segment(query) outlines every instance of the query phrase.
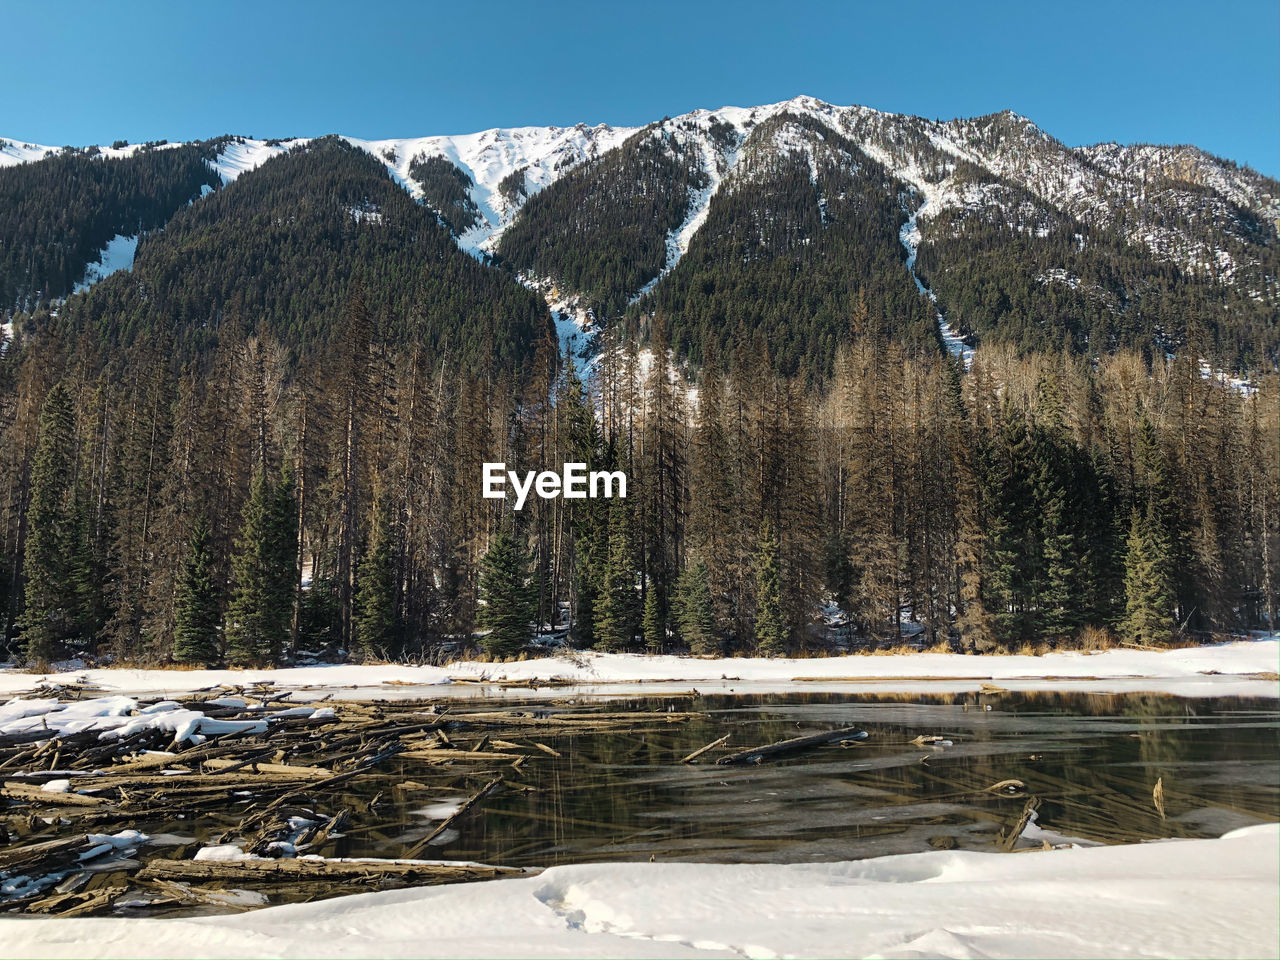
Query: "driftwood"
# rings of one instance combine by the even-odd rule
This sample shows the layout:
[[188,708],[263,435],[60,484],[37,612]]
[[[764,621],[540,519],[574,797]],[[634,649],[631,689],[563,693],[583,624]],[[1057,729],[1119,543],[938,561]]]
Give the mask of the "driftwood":
[[96,807],[109,802],[105,799],[81,795],[77,793],[48,791],[36,786],[12,781],[8,781],[0,791],[0,795],[8,799],[24,801],[45,806],[77,806]]
[[241,881],[255,879],[361,879],[383,875],[396,875],[424,879],[451,881],[529,874],[535,872],[513,867],[461,864],[445,864],[407,860],[348,860],[302,857],[304,858],[221,861],[215,860],[150,860],[138,874],[139,880],[184,880],[195,879]]
[[78,853],[89,848],[88,835],[79,834],[74,836],[32,844],[6,847],[0,850],[0,871],[15,871],[23,869],[64,853]]
[[1038,797],[1032,797],[1027,800],[1021,815],[1009,833],[1004,836],[1001,842],[1001,847],[1006,853],[1013,850],[1036,810],[1040,807],[1041,802]]
[[681,763],[691,763],[699,757],[717,747],[726,744],[730,738],[731,734],[726,734],[720,738],[696,750],[681,759]]
[[860,741],[868,738],[868,732],[852,727],[782,741],[757,747],[720,757],[716,762],[720,765],[755,763],[833,743]]
[[506,753],[445,748],[432,748],[421,750],[406,750],[399,753],[400,758],[441,762],[452,760],[482,760],[509,761],[521,759],[526,754]]
[[[231,880],[278,892],[289,878],[310,896],[326,894],[328,883],[433,882],[500,875],[488,868],[455,870],[402,862],[379,866],[371,862],[324,860],[297,854],[333,854],[335,836],[363,837],[361,844],[393,842],[378,835],[379,805],[403,805],[406,790],[457,790],[460,782],[471,781],[469,800],[412,847],[411,857],[466,819],[483,815],[485,799],[501,786],[526,794],[542,786],[506,781],[496,773],[570,756],[569,738],[646,733],[704,716],[693,712],[600,711],[573,703],[511,702],[468,709],[463,703],[443,707],[426,700],[335,702],[336,717],[317,719],[287,712],[302,705],[271,688],[227,686],[177,700],[211,718],[266,721],[266,731],[217,733],[204,743],[173,743],[173,730],[150,728],[105,740],[97,730],[66,733],[43,729],[0,738],[0,882],[22,877],[42,878],[38,888],[0,898],[0,910],[64,914],[105,913],[124,895],[162,906],[219,903],[217,891],[191,885],[207,879],[209,889]],[[249,851],[284,857],[231,863],[188,860],[195,843],[181,853],[144,847],[136,856],[89,843],[87,836],[189,818],[212,843],[234,843]],[[71,793],[41,790],[44,782],[70,779]],[[102,852],[86,862],[79,859],[95,847]],[[150,864],[157,865],[145,881],[138,874]]]
[[430,834],[414,845],[405,856],[411,859],[427,848],[434,839],[456,822],[469,815],[475,806],[503,782],[503,778],[500,774],[492,780],[451,815],[442,821]]
[[219,771],[234,769],[249,773],[274,775],[298,778],[312,778],[321,779],[333,776],[334,772],[325,768],[311,766],[307,767],[273,763],[251,762],[245,765],[229,759],[219,758],[205,761],[203,765],[206,770]]

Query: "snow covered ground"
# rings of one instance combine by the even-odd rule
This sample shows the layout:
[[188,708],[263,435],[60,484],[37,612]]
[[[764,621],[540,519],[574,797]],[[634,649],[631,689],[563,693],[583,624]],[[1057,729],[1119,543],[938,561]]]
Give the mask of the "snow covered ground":
[[1276,957],[1280,916],[1280,826],[1266,825],[1235,831],[1217,840],[1188,840],[1022,854],[941,851],[839,863],[761,864],[620,863],[554,867],[535,877],[374,893],[224,916],[189,919],[0,919],[0,957],[716,957],[749,958],[808,957]]
[[[267,670],[187,670],[93,669],[46,675],[0,670],[0,696],[33,691],[45,676],[53,683],[82,679],[105,690],[120,693],[178,693],[219,685],[271,681],[281,688],[376,689],[379,696],[495,696],[499,687],[454,679],[501,681],[574,681],[573,691],[584,695],[623,696],[635,692],[660,694],[687,691],[694,684],[701,692],[763,693],[785,691],[835,692],[973,691],[983,683],[997,683],[1011,690],[1066,689],[1077,692],[1159,691],[1188,696],[1230,695],[1280,697],[1276,674],[1280,659],[1280,639],[1272,638],[1163,651],[1119,649],[1097,652],[1064,652],[1037,656],[972,656],[949,654],[860,655],[806,659],[762,658],[703,659],[691,657],[581,652],[508,663],[458,662],[442,667],[393,665],[325,665]],[[547,696],[563,696],[565,688],[545,688]],[[532,691],[518,687],[513,694],[527,698]]]

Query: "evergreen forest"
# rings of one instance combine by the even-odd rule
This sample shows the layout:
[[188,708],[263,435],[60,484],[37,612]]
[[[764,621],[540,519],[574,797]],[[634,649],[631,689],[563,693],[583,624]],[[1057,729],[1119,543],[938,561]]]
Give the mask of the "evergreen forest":
[[[523,169],[503,178],[503,196],[525,202],[489,256],[464,252],[456,238],[481,221],[468,175],[439,156],[412,159],[416,202],[377,157],[334,136],[290,149],[225,185],[207,162],[228,139],[106,158],[81,150],[0,172],[0,374],[0,643],[4,657],[37,665],[74,657],[120,663],[270,666],[315,659],[437,661],[479,648],[497,658],[554,647],[706,655],[804,655],[907,646],[968,652],[1190,643],[1276,624],[1280,605],[1280,379],[1276,376],[1275,229],[1219,238],[1241,263],[1236,281],[1209,280],[1144,255],[1122,235],[1034,205],[1012,185],[983,183],[1027,222],[957,208],[938,215],[922,239],[918,266],[948,317],[978,345],[969,366],[941,347],[934,308],[906,272],[900,234],[919,201],[888,169],[834,130],[784,113],[743,138],[729,125],[711,127],[716,148],[739,158],[676,264],[666,242],[711,182],[691,125],[657,123],[529,196]],[[483,499],[481,464],[500,461],[523,473],[579,462],[628,475],[627,499]],[[519,279],[544,276],[581,297],[597,320],[590,359],[564,354],[545,301]],[[141,237],[133,267],[72,292],[101,247],[116,235]],[[1213,370],[1248,370],[1246,388]],[[789,136],[809,152],[772,148]]]

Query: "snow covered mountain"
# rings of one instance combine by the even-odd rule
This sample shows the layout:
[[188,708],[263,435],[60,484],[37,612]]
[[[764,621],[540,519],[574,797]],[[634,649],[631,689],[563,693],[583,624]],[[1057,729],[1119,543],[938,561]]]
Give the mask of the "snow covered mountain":
[[[997,331],[1086,345],[1144,338],[1172,350],[1206,324],[1236,367],[1275,361],[1275,349],[1264,359],[1267,321],[1280,302],[1280,183],[1189,146],[1066,146],[1023,117],[1009,112],[943,122],[801,97],[770,105],[699,110],[638,128],[590,126],[496,129],[472,134],[379,140],[341,139],[375,157],[407,192],[434,212],[462,249],[488,262],[503,263],[559,304],[575,298],[607,316],[674,306],[664,287],[687,289],[675,269],[695,245],[702,244],[701,267],[732,254],[747,260],[805,256],[828,230],[858,222],[874,193],[901,210],[888,242],[907,290],[909,276],[937,298],[943,314],[940,336],[954,352]],[[223,185],[312,141],[229,138],[203,142],[209,165]],[[0,167],[47,162],[63,150],[0,139]],[[812,195],[808,214],[769,206],[797,173],[807,171]],[[989,253],[996,246],[999,264],[1016,263],[1023,276],[994,293],[979,291],[994,268]],[[118,144],[87,151],[103,157],[133,157],[146,147]],[[1251,315],[1221,337],[1214,310]],[[1082,315],[1078,322],[1045,324],[1038,315],[1066,310]],[[1186,324],[1152,313],[1157,298],[1165,309],[1196,316]],[[728,221],[734,200],[752,196],[755,210]],[[1118,318],[1099,327],[1097,310]]]
[[[553,183],[570,170],[615,149],[641,130],[658,137],[663,129],[676,129],[678,140],[696,150],[710,183],[690,199],[690,214],[671,238],[669,268],[703,220],[712,198],[737,167],[741,144],[757,126],[781,114],[808,117],[847,137],[930,200],[925,220],[948,208],[971,208],[1001,203],[996,186],[1002,180],[1022,188],[1044,203],[1095,225],[1129,223],[1128,211],[1142,203],[1163,216],[1212,217],[1230,231],[1243,232],[1280,225],[1280,183],[1191,146],[1123,146],[1112,142],[1070,149],[1029,120],[1009,111],[984,117],[939,122],[857,106],[836,106],[806,95],[770,105],[699,110],[645,128],[579,125],[493,129],[471,134],[376,140],[343,138],[383,160],[396,180],[420,200],[425,192],[410,170],[414,160],[440,156],[456,166],[469,180],[469,196],[482,221],[458,237],[468,250],[490,250],[529,196]],[[225,183],[309,139],[263,140],[232,138],[222,143],[213,165]],[[1142,229],[1134,224],[1131,235],[1156,254],[1192,268],[1211,269],[1211,257],[1175,227]],[[0,138],[0,167],[46,159],[65,149]],[[778,133],[778,151],[807,151],[806,143],[792,129]],[[143,145],[92,148],[111,158],[133,156]],[[984,184],[956,172],[967,163],[989,175]]]

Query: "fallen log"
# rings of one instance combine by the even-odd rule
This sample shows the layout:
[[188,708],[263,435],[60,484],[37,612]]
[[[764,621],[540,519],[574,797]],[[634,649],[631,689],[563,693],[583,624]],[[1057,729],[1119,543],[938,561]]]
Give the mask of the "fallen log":
[[730,738],[731,734],[727,734],[722,737],[696,750],[681,759],[681,763],[691,763],[699,757],[713,749],[726,743]]
[[524,754],[487,751],[478,752],[473,750],[454,749],[441,747],[421,750],[408,750],[400,752],[397,756],[407,759],[430,760],[441,762],[449,760],[481,760],[508,761],[520,759]]
[[242,773],[266,774],[302,778],[323,778],[333,776],[333,771],[321,767],[309,766],[299,766],[275,763],[253,762],[242,764],[238,761],[226,758],[215,758],[204,761],[203,765],[206,770],[219,771],[236,768]]
[[200,879],[243,881],[259,879],[346,879],[357,880],[383,875],[396,875],[422,879],[436,879],[442,881],[477,879],[504,876],[529,875],[538,871],[523,868],[460,863],[452,864],[409,860],[356,860],[301,857],[302,858],[222,861],[214,860],[150,860],[137,875],[139,880],[177,880]]
[[853,727],[811,735],[794,738],[741,751],[719,758],[716,762],[720,765],[755,763],[833,743],[852,742],[868,739],[869,734],[865,731]]
[[501,774],[492,780],[451,815],[444,820],[427,836],[412,847],[406,855],[406,859],[411,859],[428,847],[431,841],[441,834],[453,824],[468,815],[476,805],[503,782],[503,778]]
[[0,850],[0,873],[7,873],[39,863],[46,859],[60,854],[88,848],[89,842],[86,834],[81,833],[70,837],[20,846],[11,846]]
[[1026,802],[1019,818],[1009,832],[1000,839],[1001,847],[1005,852],[1011,852],[1021,838],[1024,831],[1041,804],[1040,798],[1031,797]]
[[52,791],[9,780],[0,791],[0,796],[10,799],[49,806],[99,806],[108,802],[106,799],[86,796],[77,793]]

